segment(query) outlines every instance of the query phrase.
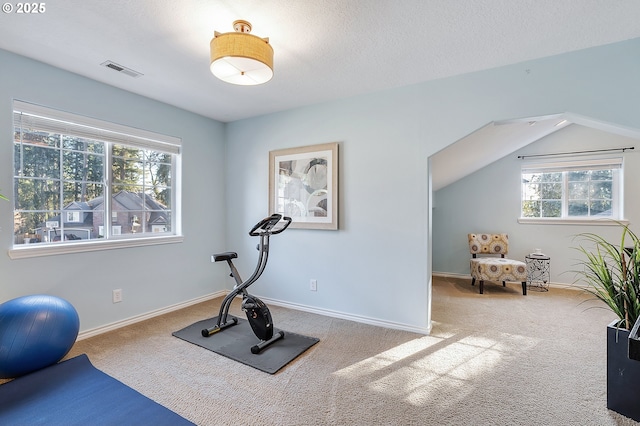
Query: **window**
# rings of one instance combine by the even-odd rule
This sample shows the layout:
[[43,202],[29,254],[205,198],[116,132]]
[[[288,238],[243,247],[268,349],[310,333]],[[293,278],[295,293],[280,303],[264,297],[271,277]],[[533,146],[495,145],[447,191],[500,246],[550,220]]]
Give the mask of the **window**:
[[541,163],[529,164],[522,167],[521,180],[521,218],[542,219],[578,220],[590,220],[606,218],[620,221],[622,217],[622,197],[621,193],[622,171],[622,158],[601,158],[597,159],[549,163]]
[[122,241],[139,241],[144,238],[162,238],[179,236],[181,228],[179,221],[179,179],[181,143],[180,139],[55,110],[19,101],[14,102],[14,249],[40,247],[82,242],[98,245],[118,241],[115,246],[130,245]]
[[67,211],[66,213],[67,217],[66,222],[80,222],[80,212],[76,211]]

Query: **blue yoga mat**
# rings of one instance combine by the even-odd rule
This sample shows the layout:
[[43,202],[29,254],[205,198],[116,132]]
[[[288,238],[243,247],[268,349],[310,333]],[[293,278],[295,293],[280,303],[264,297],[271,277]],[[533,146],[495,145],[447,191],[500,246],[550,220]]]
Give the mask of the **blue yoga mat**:
[[0,425],[118,425],[194,425],[174,412],[148,398],[94,367],[84,354],[16,379],[0,386]]

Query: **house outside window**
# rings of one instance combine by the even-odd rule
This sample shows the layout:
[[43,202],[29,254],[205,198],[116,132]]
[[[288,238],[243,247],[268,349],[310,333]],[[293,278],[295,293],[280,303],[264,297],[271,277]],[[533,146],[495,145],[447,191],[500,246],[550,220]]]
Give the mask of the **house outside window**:
[[521,221],[528,219],[553,220],[596,220],[601,219],[622,220],[622,185],[623,163],[622,158],[600,158],[575,161],[532,163],[523,165],[521,173]]
[[181,143],[180,139],[89,118],[19,101],[14,101],[14,248],[34,248],[34,242],[40,247],[81,242],[103,244],[109,241],[122,241],[144,238],[167,238],[181,235],[179,198],[180,188]]

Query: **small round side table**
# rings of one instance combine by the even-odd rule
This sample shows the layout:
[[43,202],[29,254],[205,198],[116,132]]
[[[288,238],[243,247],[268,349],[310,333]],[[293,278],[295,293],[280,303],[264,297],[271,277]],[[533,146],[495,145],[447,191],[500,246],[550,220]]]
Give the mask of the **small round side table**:
[[530,288],[542,291],[548,291],[550,278],[550,257],[543,254],[533,253],[525,256],[525,260],[527,271],[527,284]]

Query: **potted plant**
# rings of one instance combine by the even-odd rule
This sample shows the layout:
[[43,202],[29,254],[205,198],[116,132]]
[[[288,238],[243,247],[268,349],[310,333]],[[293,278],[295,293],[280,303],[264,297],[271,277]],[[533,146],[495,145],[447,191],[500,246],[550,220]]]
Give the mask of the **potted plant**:
[[617,317],[607,328],[607,408],[640,422],[640,361],[629,358],[629,335],[640,314],[640,239],[627,226],[621,224],[622,233],[619,242],[613,244],[595,233],[583,233],[578,235],[579,239],[588,246],[581,245],[577,248],[587,259],[579,263],[584,269],[576,271],[587,286],[586,290],[605,303]]

